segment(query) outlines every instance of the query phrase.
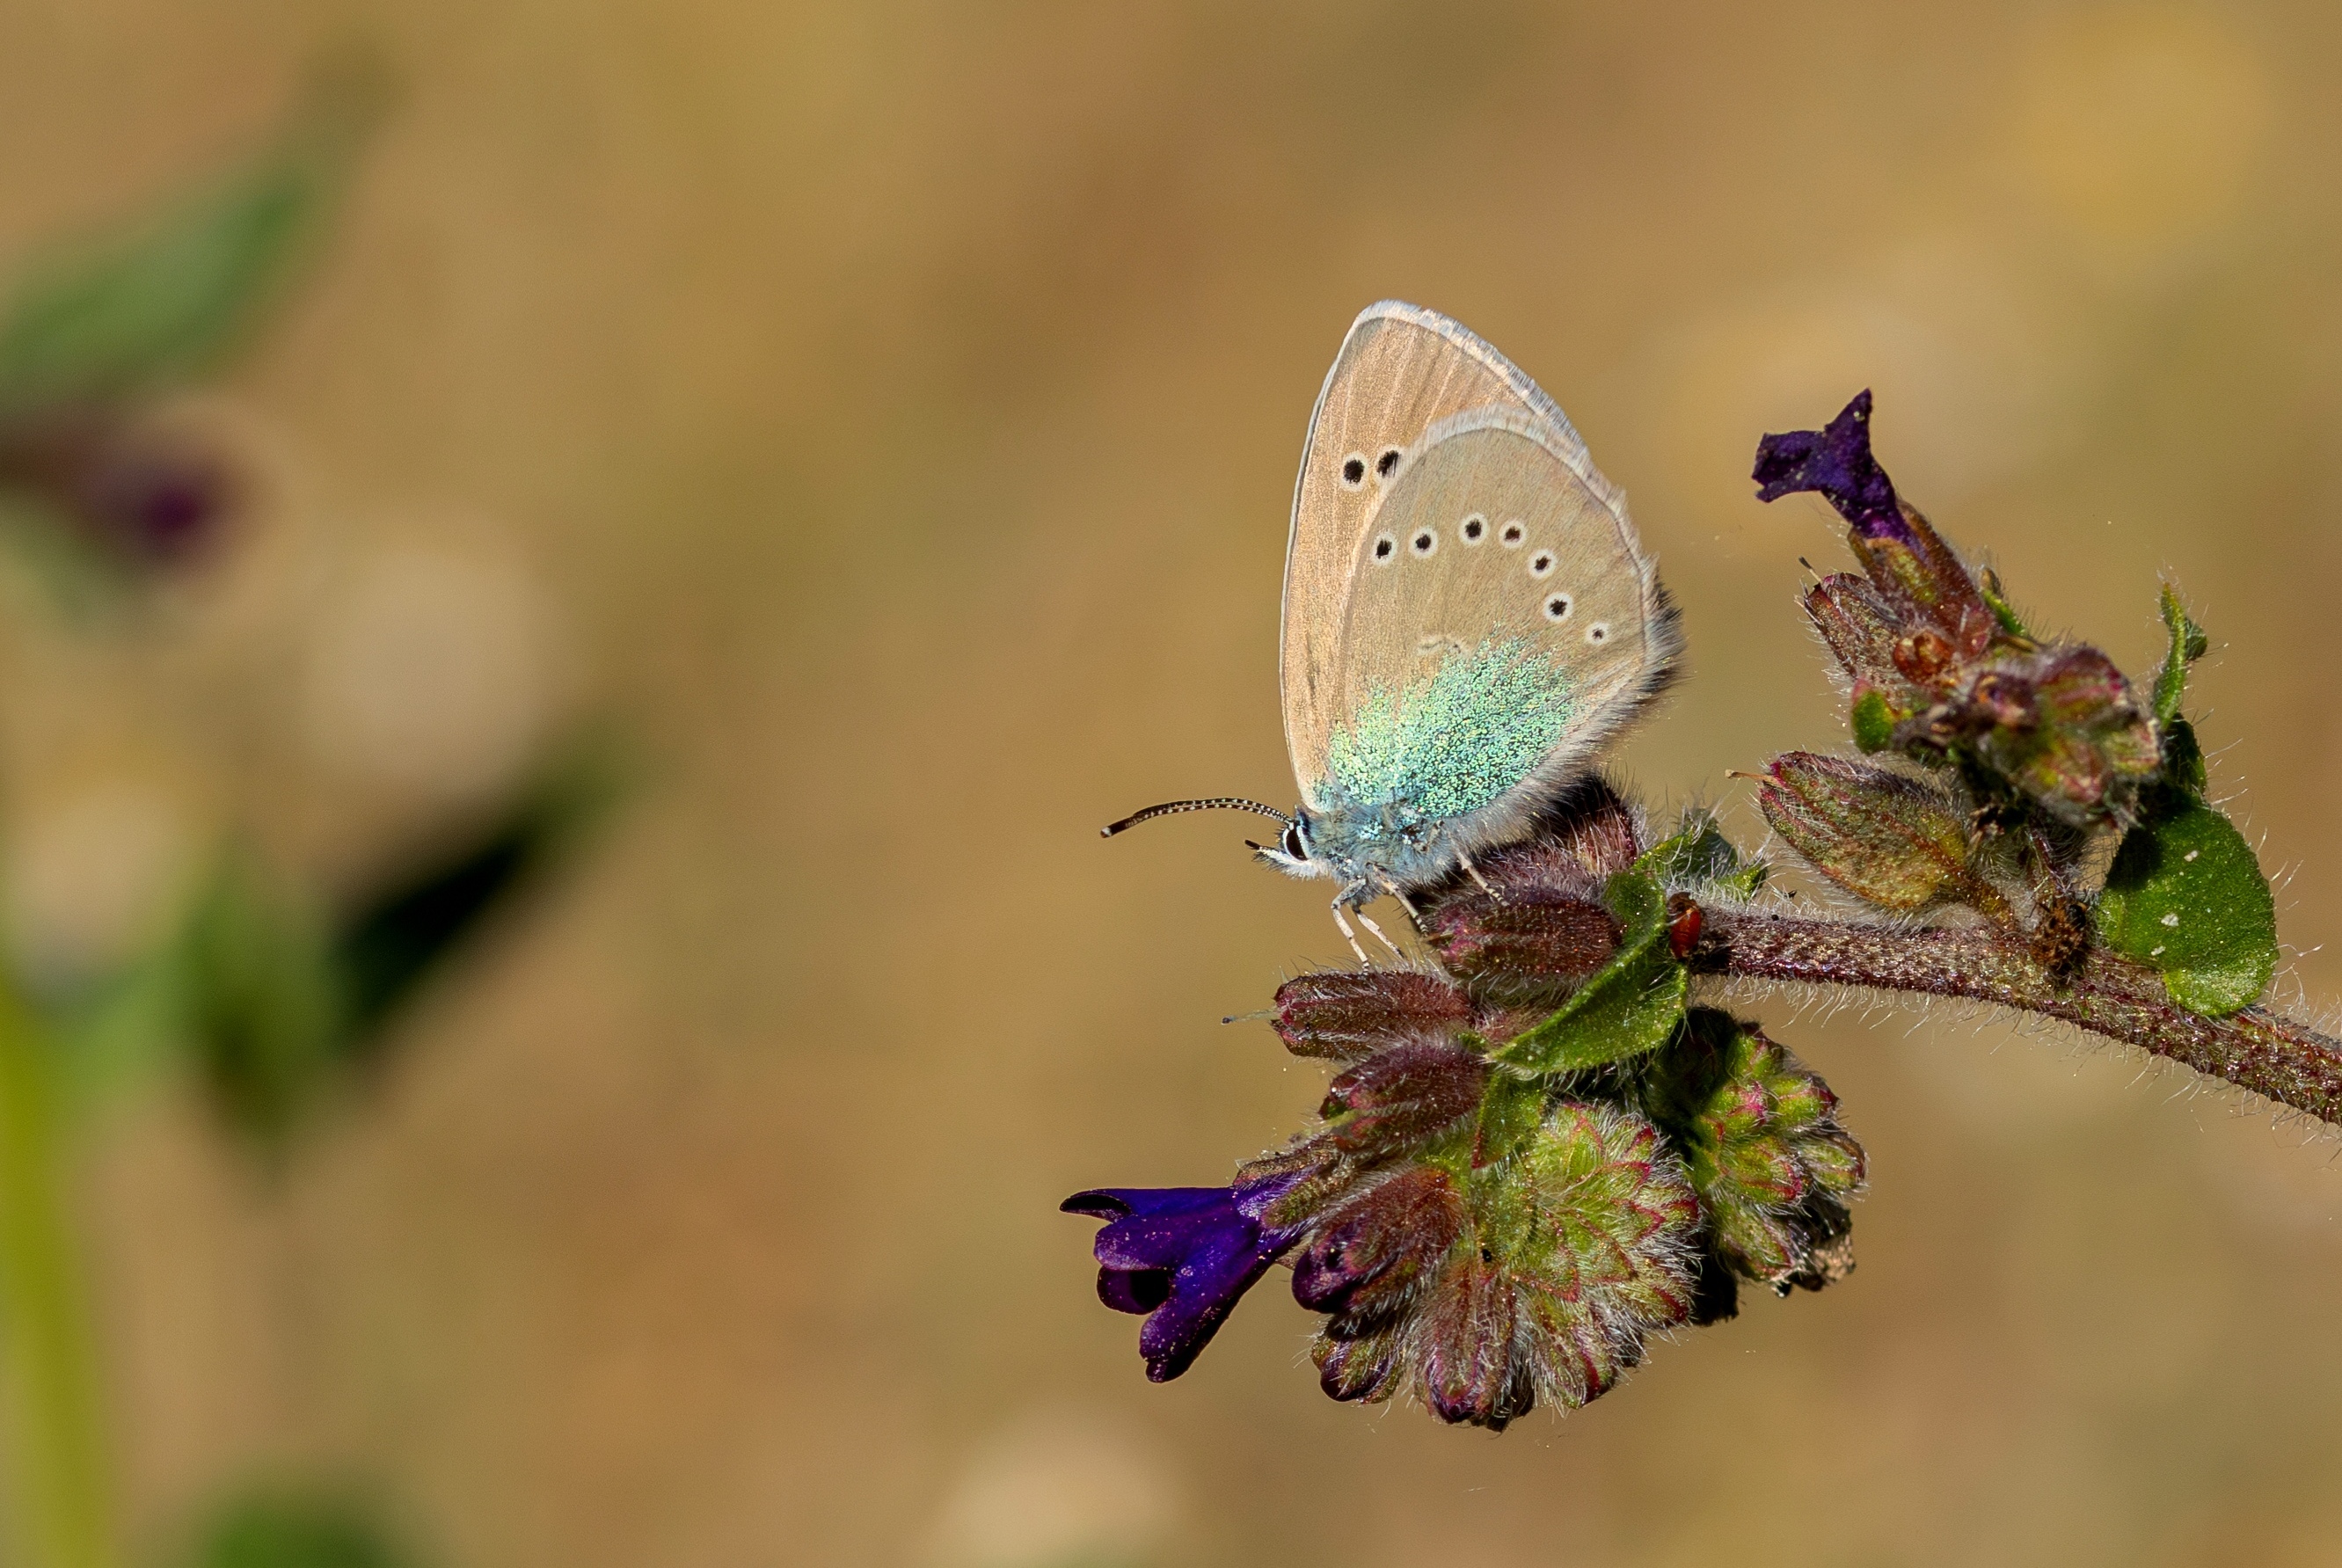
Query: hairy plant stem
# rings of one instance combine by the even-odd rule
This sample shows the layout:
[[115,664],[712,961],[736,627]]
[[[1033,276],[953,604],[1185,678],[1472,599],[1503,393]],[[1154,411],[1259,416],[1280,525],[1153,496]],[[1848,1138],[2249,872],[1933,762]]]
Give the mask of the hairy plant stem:
[[1735,976],[1977,1000],[2054,1019],[2147,1050],[2329,1123],[2342,1124],[2342,1043],[2256,1005],[2223,1018],[2207,1018],[2172,1002],[2159,972],[2100,951],[2091,951],[2062,973],[2055,973],[2000,933],[1986,928],[1900,930],[1851,922],[1710,908],[1694,964],[1704,972]]
[[58,1173],[58,1113],[53,1044],[14,989],[0,980],[0,1343],[11,1421],[9,1442],[16,1471],[10,1490],[18,1522],[18,1547],[9,1557],[32,1568],[111,1568],[115,1562],[95,1353],[77,1255]]

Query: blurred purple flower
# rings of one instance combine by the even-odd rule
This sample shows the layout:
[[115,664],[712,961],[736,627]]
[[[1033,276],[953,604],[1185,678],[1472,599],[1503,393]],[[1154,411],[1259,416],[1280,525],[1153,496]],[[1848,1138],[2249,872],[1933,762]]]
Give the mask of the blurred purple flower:
[[1213,1337],[1241,1297],[1304,1233],[1303,1227],[1266,1230],[1261,1219],[1267,1208],[1309,1174],[1306,1171],[1287,1171],[1224,1187],[1088,1190],[1066,1199],[1062,1210],[1107,1220],[1093,1245],[1100,1268],[1097,1288],[1101,1302],[1114,1310],[1147,1316],[1138,1341],[1150,1382],[1167,1382],[1185,1372]]
[[218,538],[237,499],[235,480],[224,458],[186,436],[155,431],[111,410],[72,410],[0,421],[0,489],[15,489],[39,497],[58,513],[81,540],[96,547],[111,564],[139,570],[184,565],[204,554]]

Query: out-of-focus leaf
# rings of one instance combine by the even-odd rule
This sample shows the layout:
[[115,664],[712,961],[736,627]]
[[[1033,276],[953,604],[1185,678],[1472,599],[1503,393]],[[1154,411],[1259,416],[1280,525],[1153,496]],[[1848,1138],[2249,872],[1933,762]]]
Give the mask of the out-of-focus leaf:
[[344,994],[323,923],[272,879],[248,853],[228,854],[190,914],[178,954],[184,1030],[225,1116],[240,1131],[265,1144],[279,1144],[333,1069],[345,1014]]
[[242,344],[308,249],[343,183],[351,152],[378,107],[379,90],[343,74],[317,95],[275,146],[192,199],[182,198],[167,215],[112,240],[53,257],[20,285],[0,319],[0,414],[58,406],[104,404],[167,388],[210,370]]
[[409,1561],[366,1509],[351,1500],[335,1496],[285,1492],[246,1495],[223,1510],[201,1541],[194,1559],[195,1568],[401,1568]]
[[2219,810],[2175,791],[2166,791],[2150,817],[2130,830],[2122,841],[2096,907],[2095,924],[2108,947],[2161,970],[2172,999],[2192,1011],[2213,1017],[2233,1013],[2254,1002],[2269,983],[2278,957],[2273,897],[2248,842]]
[[611,799],[616,788],[616,769],[601,751],[583,750],[550,770],[482,830],[395,880],[358,905],[334,939],[333,953],[343,983],[350,1049],[363,1054],[379,1034],[382,1025],[490,919],[534,886]]

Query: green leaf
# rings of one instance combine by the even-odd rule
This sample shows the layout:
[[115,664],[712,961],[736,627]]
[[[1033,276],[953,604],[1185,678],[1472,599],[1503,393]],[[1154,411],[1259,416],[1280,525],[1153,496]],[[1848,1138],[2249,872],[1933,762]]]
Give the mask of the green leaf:
[[1639,867],[1611,877],[1605,898],[1622,926],[1622,943],[1610,962],[1554,1014],[1495,1052],[1494,1060],[1519,1073],[1537,1074],[1568,1072],[1640,1055],[1664,1044],[1683,1018],[1689,977],[1666,940],[1666,892],[1660,883]]
[[1544,1112],[1544,1089],[1538,1082],[1508,1074],[1490,1074],[1473,1130],[1469,1154],[1453,1166],[1459,1178],[1467,1177],[1471,1170],[1495,1164],[1517,1153],[1540,1129]]
[[1874,687],[1863,689],[1856,697],[1850,712],[1850,725],[1853,738],[1858,749],[1867,754],[1883,751],[1892,744],[1897,718],[1893,709],[1884,694]]
[[1978,575],[1978,589],[2003,632],[2010,636],[2029,639],[2029,634],[2020,618],[2003,594],[2001,583],[1993,570],[1986,568]]
[[623,790],[625,764],[601,738],[588,737],[560,757],[478,831],[412,866],[364,901],[332,938],[332,954],[344,987],[348,1049],[361,1055],[374,1049],[388,1022],[495,918],[537,888]]
[[321,920],[266,874],[248,853],[235,853],[225,861],[191,911],[178,950],[185,1032],[226,1120],[264,1147],[280,1144],[335,1069],[345,1015],[344,995]]
[[1746,860],[1721,830],[1713,813],[1698,808],[1686,811],[1675,834],[1643,854],[1636,867],[1668,889],[1712,889],[1734,898],[1751,899],[1761,888],[1770,869],[1762,862]]
[[2164,782],[2192,797],[2201,797],[2207,784],[2207,769],[2201,747],[2190,722],[2176,717],[2161,726],[2160,741]]
[[106,403],[176,385],[214,368],[242,344],[288,279],[340,186],[356,123],[351,115],[302,125],[270,151],[143,230],[50,262],[25,282],[0,317],[0,409]]
[[2159,723],[2167,724],[2177,719],[2184,695],[2187,667],[2207,652],[2208,642],[2204,630],[2188,617],[2175,589],[2167,582],[2162,585],[2160,603],[2161,615],[2170,638],[2166,660],[2153,690],[2153,714]]
[[367,1509],[348,1499],[334,1495],[275,1491],[248,1495],[230,1504],[215,1517],[194,1555],[196,1568],[395,1568],[405,1560]]
[[2162,791],[2156,811],[2123,839],[2095,910],[2093,922],[2109,948],[2161,970],[2174,1002],[2206,1016],[2222,1016],[2252,1004],[2267,985],[2278,958],[2273,897],[2248,843],[2222,813],[2195,798]]

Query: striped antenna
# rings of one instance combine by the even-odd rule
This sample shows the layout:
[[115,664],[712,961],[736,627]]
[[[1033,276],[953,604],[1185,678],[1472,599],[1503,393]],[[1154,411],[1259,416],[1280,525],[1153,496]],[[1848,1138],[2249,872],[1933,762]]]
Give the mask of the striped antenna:
[[1145,808],[1102,829],[1100,836],[1110,837],[1147,820],[1162,816],[1190,812],[1218,809],[1244,810],[1274,818],[1289,825],[1292,820],[1287,814],[1262,804],[1238,797],[1214,797],[1161,804]]

